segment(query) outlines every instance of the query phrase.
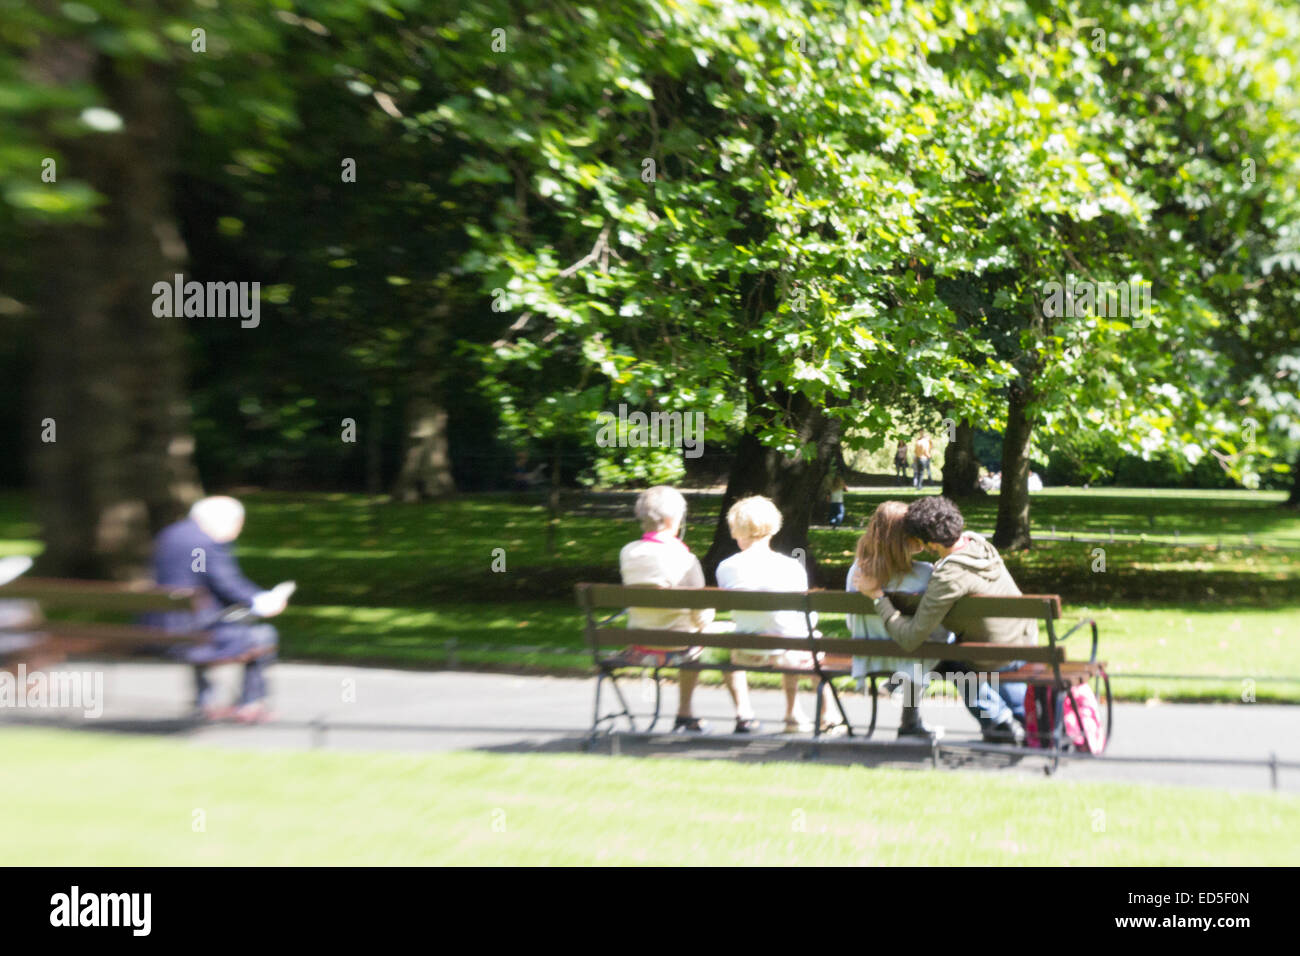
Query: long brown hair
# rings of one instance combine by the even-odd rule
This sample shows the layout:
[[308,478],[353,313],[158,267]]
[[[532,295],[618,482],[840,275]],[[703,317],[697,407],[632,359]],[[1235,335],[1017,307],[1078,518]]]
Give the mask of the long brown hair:
[[908,505],[899,501],[884,501],[876,508],[864,533],[857,543],[855,555],[857,566],[862,573],[874,579],[882,589],[891,581],[908,573],[912,566],[903,521]]

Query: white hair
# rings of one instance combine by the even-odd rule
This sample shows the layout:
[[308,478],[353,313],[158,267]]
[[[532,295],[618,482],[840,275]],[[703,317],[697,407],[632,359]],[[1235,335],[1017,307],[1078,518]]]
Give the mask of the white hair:
[[190,509],[189,515],[201,529],[213,539],[222,542],[234,540],[238,535],[244,521],[245,509],[239,501],[229,496],[209,496],[196,501]]
[[684,517],[686,510],[686,500],[677,490],[669,486],[660,485],[651,487],[638,496],[635,506],[635,514],[645,531],[655,531],[674,521]]
[[775,535],[782,528],[782,514],[769,498],[762,496],[750,496],[737,501],[732,505],[727,514],[728,525],[733,537],[738,539],[742,537],[759,538]]

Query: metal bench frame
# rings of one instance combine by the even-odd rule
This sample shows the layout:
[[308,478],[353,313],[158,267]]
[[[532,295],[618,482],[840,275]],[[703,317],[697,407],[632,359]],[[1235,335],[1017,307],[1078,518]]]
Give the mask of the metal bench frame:
[[[826,664],[819,655],[874,656],[924,660],[963,660],[978,664],[1003,664],[1024,660],[1014,680],[1057,689],[1050,738],[1054,766],[1067,743],[1064,739],[1064,709],[1067,701],[1082,725],[1071,688],[1090,679],[1105,705],[1105,738],[1108,744],[1113,730],[1113,705],[1105,663],[1097,660],[1099,636],[1096,620],[1085,618],[1058,637],[1054,623],[1062,617],[1059,595],[986,596],[971,595],[958,600],[942,622],[959,636],[958,644],[926,642],[909,653],[891,640],[815,637],[812,612],[875,615],[874,603],[864,595],[842,591],[762,592],[712,588],[682,589],[579,583],[575,594],[585,616],[584,633],[592,652],[596,679],[594,711],[589,743],[599,736],[604,725],[610,734],[621,717],[637,733],[636,721],[617,681],[621,671],[645,667],[607,649],[630,645],[669,646],[680,636],[679,646],[725,649],[812,651],[813,665],[809,670],[694,661],[653,667],[655,706],[647,731],[652,733],[660,717],[662,670],[754,671],[760,673],[796,673],[818,681],[814,741],[820,736],[820,714],[825,691],[829,689],[850,738],[855,733],[832,679],[850,674],[847,668]],[[635,629],[609,626],[631,606],[664,609],[697,609],[770,611],[799,609],[804,615],[808,634],[797,637],[766,635]],[[974,620],[1006,618],[1041,620],[1046,624],[1048,645],[1029,646],[960,642],[960,636]],[[1091,647],[1087,662],[1067,662],[1062,643],[1086,624],[1091,628]],[[877,681],[888,674],[874,671],[866,676],[870,683],[871,719],[864,740],[873,735],[877,717]],[[601,694],[604,681],[609,680],[622,709],[601,713]],[[915,611],[921,595],[890,593],[892,603],[907,614]],[[618,610],[598,621],[598,608]]]

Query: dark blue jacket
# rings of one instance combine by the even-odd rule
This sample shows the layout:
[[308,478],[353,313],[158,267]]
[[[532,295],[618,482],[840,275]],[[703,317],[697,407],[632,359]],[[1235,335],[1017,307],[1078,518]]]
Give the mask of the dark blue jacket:
[[255,596],[263,590],[243,575],[228,545],[216,542],[201,530],[193,520],[187,518],[165,528],[156,538],[154,552],[154,575],[158,585],[170,587],[192,587],[204,589],[208,595],[203,602],[203,610],[196,616],[187,612],[171,612],[150,616],[150,623],[170,629],[181,630],[212,622],[218,608],[235,604],[250,604]]

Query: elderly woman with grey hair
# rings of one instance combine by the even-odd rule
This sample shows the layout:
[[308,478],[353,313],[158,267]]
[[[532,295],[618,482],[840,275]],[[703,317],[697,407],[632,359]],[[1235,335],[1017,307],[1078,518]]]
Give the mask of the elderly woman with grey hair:
[[[637,497],[635,513],[644,532],[641,538],[624,546],[620,553],[620,571],[624,585],[650,585],[658,587],[704,587],[705,581],[700,563],[679,537],[686,511],[686,500],[676,489],[662,485],[649,488]],[[714,619],[713,609],[670,609],[629,607],[629,627],[687,632],[703,631]],[[632,645],[625,654],[629,660],[648,666],[670,666],[698,659],[701,648],[681,645],[653,646]],[[725,681],[735,704],[737,717],[735,733],[752,733],[759,729],[748,696],[744,672],[724,672]],[[707,729],[705,723],[692,715],[691,700],[698,676],[698,671],[682,670],[679,674],[679,706],[673,730],[700,733]]]

